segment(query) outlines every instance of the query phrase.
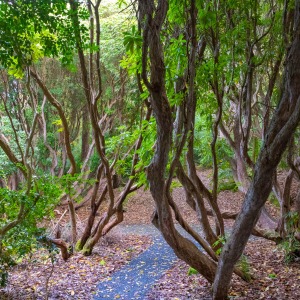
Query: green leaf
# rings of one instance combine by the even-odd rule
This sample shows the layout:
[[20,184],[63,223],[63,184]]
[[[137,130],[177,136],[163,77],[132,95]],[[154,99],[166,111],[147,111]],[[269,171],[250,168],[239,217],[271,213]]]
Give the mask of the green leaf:
[[197,270],[191,267],[188,269],[187,275],[189,276],[194,275],[199,273]]
[[101,266],[105,266],[106,264],[105,260],[102,259],[99,263]]

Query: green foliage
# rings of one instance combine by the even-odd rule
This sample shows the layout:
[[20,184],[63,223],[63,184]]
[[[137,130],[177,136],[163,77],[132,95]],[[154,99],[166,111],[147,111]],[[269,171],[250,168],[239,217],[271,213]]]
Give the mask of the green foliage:
[[[212,134],[211,130],[213,122],[211,115],[207,112],[199,112],[201,113],[196,115],[195,134],[195,142],[194,153],[196,162],[205,168],[212,167],[212,157],[211,148]],[[218,165],[220,169],[226,169],[230,168],[229,162],[229,158],[233,156],[233,152],[229,146],[224,138],[218,138],[216,146],[216,152],[218,161]]]
[[[127,55],[123,55],[122,59],[120,61],[120,66],[125,69],[126,69],[129,75],[136,76],[137,72],[141,74],[142,64],[141,66],[142,56],[142,50],[141,52],[142,46],[142,38],[140,32],[137,30],[135,22],[131,21],[128,25],[132,25],[128,29],[123,31],[123,46],[125,46],[126,54]],[[145,91],[148,89],[144,89]]]
[[254,136],[252,139],[252,146],[249,152],[250,157],[251,157],[253,162],[256,162],[256,160],[258,157],[260,149],[262,145],[262,140]]
[[[116,163],[116,167],[115,169],[118,174],[127,179],[131,175],[132,161],[135,147],[133,147],[140,135],[142,135],[143,141],[141,146],[136,152],[139,158],[138,162],[135,167],[135,173],[134,178],[136,182],[139,186],[145,185],[147,187],[147,182],[146,175],[144,169],[150,162],[152,158],[154,151],[153,146],[155,142],[156,134],[156,126],[154,118],[152,118],[148,121],[144,120],[142,123],[141,127],[137,127],[131,131],[126,130],[124,126],[119,127],[117,132],[114,136],[106,138],[107,155],[113,159],[113,153],[120,153],[119,157]],[[125,158],[121,153],[125,153],[126,153]]]
[[[21,150],[24,151],[24,148],[26,136],[25,132],[22,129],[21,125],[18,120],[14,119],[12,119],[13,124],[14,126],[17,130],[17,136],[19,143],[19,145],[17,143],[14,130],[13,130],[9,117],[5,116],[1,116],[0,123],[0,131],[6,138],[13,152],[16,156],[18,158],[20,158],[20,151],[19,146],[20,144],[21,146]],[[9,175],[16,171],[16,166],[8,160],[7,156],[6,155],[2,149],[0,147],[0,177],[4,178]]]
[[12,190],[5,188],[0,188],[0,214],[2,217],[0,220],[0,228],[16,219],[19,213],[19,209],[21,205],[24,205],[24,211],[28,213],[26,219],[21,223],[26,227],[30,228],[30,226],[35,224],[39,221],[46,215],[51,217],[52,210],[58,202],[61,191],[56,183],[56,179],[48,176],[42,176],[36,179],[35,177],[29,193],[26,187],[24,187],[19,190]]
[[[211,131],[212,123],[212,118],[208,114],[202,116],[198,115],[196,116],[195,135],[195,142],[194,153],[196,162],[202,167],[207,168],[211,168],[213,159],[212,158],[211,145],[212,135]],[[234,180],[231,169],[231,166],[229,162],[230,159],[233,155],[233,151],[229,146],[224,138],[218,138],[216,145],[216,150],[217,160],[219,171],[219,181],[218,192],[225,190],[230,190],[235,191],[238,189],[237,185]]]
[[[219,171],[219,177],[218,192],[225,191],[231,191],[235,192],[238,190],[238,186],[234,179],[232,174],[232,170],[230,168],[229,164],[224,166],[224,163]],[[226,167],[225,169],[223,168]]]
[[177,38],[169,38],[168,43],[166,50],[165,62],[166,66],[166,83],[168,90],[168,96],[170,100],[170,103],[172,106],[176,104],[179,105],[181,102],[182,95],[178,93],[174,93],[174,87],[173,89],[174,84],[178,79],[184,72],[187,66],[186,45],[186,41],[184,38],[183,34],[179,34]]
[[134,25],[134,19],[129,16],[127,12],[120,13],[120,11],[117,4],[115,3],[104,1],[101,6],[100,14],[101,22],[101,57],[102,67],[106,68],[103,75],[106,79],[106,75],[110,76],[109,74],[117,75],[119,71],[119,62],[125,53],[124,44],[124,36],[132,34],[134,40],[138,40],[136,29]]
[[237,263],[237,267],[241,270],[247,281],[249,281],[251,280],[250,267],[250,265],[247,256],[243,254],[240,258],[238,262]]
[[102,1],[100,10],[101,28],[101,39],[100,43],[101,51],[101,72],[102,82],[107,83],[102,85],[102,103],[106,103],[111,101],[111,99],[121,99],[120,105],[108,106],[104,105],[103,109],[110,117],[121,111],[123,117],[121,121],[118,117],[114,119],[115,128],[122,125],[136,123],[138,120],[138,112],[141,104],[138,88],[136,82],[136,71],[139,67],[141,60],[141,37],[138,32],[136,24],[136,19],[134,15],[127,10],[120,11],[117,1]]
[[269,197],[269,200],[275,207],[280,208],[280,204],[278,199],[273,193],[272,191]]
[[49,168],[50,168],[52,164],[52,160],[50,156],[49,150],[46,146],[43,139],[41,138],[40,137],[37,141],[36,147],[35,150],[35,156],[38,162],[40,167]]
[[123,0],[118,0],[117,3],[119,8],[120,8],[125,5],[126,7],[127,3],[127,2]]
[[24,215],[18,224],[4,234],[0,236],[0,260],[1,264],[0,273],[1,284],[4,285],[6,283],[7,275],[7,268],[14,264],[14,260],[30,252],[36,243],[38,236],[44,234],[44,229],[38,227],[38,223],[45,217],[49,217],[53,216],[53,208],[57,205],[61,192],[54,178],[47,176],[36,178],[34,179],[29,193],[25,187],[15,191],[4,188],[0,188],[0,232],[6,225],[16,221],[20,213],[20,207],[24,204]]
[[272,279],[276,279],[277,277],[278,276],[274,273],[270,273],[269,275],[268,273],[268,277]]
[[174,181],[174,179],[171,184],[170,191],[171,193],[174,189],[182,187],[182,184],[177,180]]
[[300,244],[299,240],[296,239],[295,234],[299,233],[299,229],[300,217],[298,213],[296,212],[289,212],[286,216],[286,229],[287,233],[286,236],[283,241],[279,246],[284,252],[285,256],[285,258],[284,259],[286,263],[290,263],[294,261],[297,256],[299,256],[300,250]]
[[219,236],[216,242],[213,243],[213,247],[215,248],[219,248],[216,250],[216,254],[219,255],[220,255],[223,247],[226,242],[227,238],[226,234],[225,236]]
[[210,144],[212,136],[211,133],[211,119],[208,115],[205,121],[203,118],[197,116],[196,119],[195,129],[195,133],[194,137],[195,141],[194,154],[196,162],[202,166],[203,167],[211,167],[212,165],[212,157],[210,149]]
[[131,28],[131,31],[127,31],[123,32],[124,38],[124,44],[126,51],[131,53],[131,54],[137,49],[141,47],[142,43],[142,38],[137,30],[135,25],[134,24]]
[[[69,174],[66,174],[60,177],[61,178],[56,177],[56,183],[59,188],[60,191],[65,193],[71,197],[71,198],[76,194],[76,190],[74,187],[74,183],[77,182],[78,184],[85,183],[91,184],[95,182],[95,179],[85,179],[81,176],[84,174],[80,174],[78,173],[73,175]],[[80,202],[81,201],[81,197],[77,197],[75,200],[78,202]]]
[[16,265],[15,261],[4,251],[0,249],[0,287],[5,287],[8,281],[8,269],[13,266]]
[[[243,107],[238,104],[246,86],[249,63],[253,61],[253,93],[258,99],[253,105],[253,120],[259,119],[258,123],[253,123],[254,133],[250,140],[249,154],[255,163],[262,142],[257,138],[261,130],[261,118],[256,118],[262,109],[261,100],[266,94],[267,84],[259,74],[266,74],[270,79],[274,60],[282,47],[282,26],[280,9],[273,14],[273,10],[282,5],[282,0],[275,5],[265,2],[258,4],[254,1],[230,1],[221,2],[197,1],[196,39],[200,42],[204,36],[207,43],[203,58],[199,59],[197,46],[195,89],[197,104],[194,143],[194,153],[197,163],[203,167],[212,168],[212,156],[211,152],[212,130],[218,107],[214,85],[224,92],[222,121],[231,136],[235,113],[240,109],[239,123],[244,123]],[[81,124],[77,122],[81,116],[84,94],[78,73],[72,73],[58,68],[58,63],[51,59],[52,70],[42,58],[53,57],[60,60],[63,65],[74,71],[78,63],[74,58],[75,51],[82,48],[86,54],[100,50],[99,46],[89,41],[88,22],[89,14],[83,1],[74,1],[79,10],[72,11],[66,0],[47,0],[25,1],[0,1],[0,63],[13,77],[22,78],[25,67],[36,64],[39,73],[46,77],[51,74],[45,81],[50,91],[60,100],[70,123],[72,146],[76,161],[80,166],[80,142],[78,136]],[[137,87],[135,76],[141,73],[142,50],[142,35],[132,17],[126,12],[120,13],[120,7],[127,3],[123,0],[114,2],[102,0],[100,14],[101,23],[100,55],[102,86],[102,93],[98,103],[100,112],[110,117],[115,116],[117,110],[121,110],[122,118],[114,118],[112,131],[105,132],[105,153],[111,163],[118,156],[114,171],[126,178],[132,177],[139,186],[148,184],[144,170],[150,163],[155,150],[156,126],[154,118],[140,123],[141,105],[150,95],[142,82],[143,93]],[[11,263],[9,259],[30,251],[38,235],[44,234],[36,225],[44,217],[50,215],[60,193],[65,192],[71,196],[75,194],[73,183],[80,180],[80,176],[68,174],[59,179],[40,176],[34,179],[30,192],[21,187],[18,191],[0,189],[0,228],[16,219],[22,204],[28,212],[26,218],[1,238],[1,261],[6,269]],[[189,2],[170,0],[167,21],[163,26],[161,39],[163,43],[164,54],[166,93],[173,111],[182,103],[190,87],[184,80],[190,76],[188,59],[192,41],[188,38],[189,28]],[[20,142],[18,147],[8,116],[2,115],[3,107],[0,103],[0,132],[6,136],[14,153],[19,159],[27,138],[22,129],[26,123],[31,124],[33,113],[32,107],[24,107],[26,120],[23,125],[13,118]],[[217,160],[219,171],[219,190],[237,190],[230,169],[229,158],[233,158],[233,152],[224,138],[219,136],[216,144]],[[57,154],[60,166],[63,128],[61,121],[50,107],[45,104],[47,141]],[[46,172],[51,165],[51,157],[43,139],[35,136],[32,148],[32,163],[38,167],[36,173]],[[288,220],[289,233],[285,246],[288,254],[300,247],[293,235],[299,218],[291,215]],[[16,171],[16,166],[9,162],[4,153],[0,149],[0,178],[5,181],[9,175]],[[134,175],[131,171],[135,143],[141,134],[143,140],[141,148],[137,150],[138,161]],[[8,108],[13,109],[15,101],[20,101],[18,93],[11,91]],[[91,172],[95,171],[100,160],[95,151],[90,163]],[[214,245],[219,255],[226,238],[221,236]],[[245,274],[249,274],[249,265],[243,257],[239,265]],[[182,80],[182,89],[179,93],[173,86]],[[5,281],[5,270],[0,269],[0,278]],[[181,185],[173,180],[171,190]],[[79,18],[78,25],[74,20],[75,13]],[[249,59],[249,48],[255,56]],[[120,96],[124,107],[118,107]],[[37,92],[37,102],[41,101],[41,95]],[[96,87],[98,80],[90,78]],[[105,105],[116,100],[117,105]],[[194,274],[195,269],[191,268],[188,273]],[[274,95],[279,94],[276,87]]]
[[9,70],[9,74],[13,75],[17,78],[23,77],[23,72],[24,68],[36,62],[43,57],[60,56],[61,62],[65,65],[71,65],[73,61],[73,54],[76,48],[76,43],[74,30],[80,31],[83,38],[83,48],[89,47],[88,40],[88,33],[85,20],[90,16],[84,6],[79,5],[78,10],[80,21],[77,29],[72,21],[72,12],[67,5],[67,2],[62,0],[38,0],[33,3],[32,1],[0,2],[0,25],[1,29],[0,36],[1,43],[0,54],[0,63]]
[[195,269],[191,267],[189,267],[187,274],[189,276],[199,274],[199,272]]
[[[140,131],[139,129],[134,130],[131,132],[127,130],[124,126],[120,126],[117,130],[116,134],[106,139],[106,146],[107,154],[112,160],[115,153],[120,153],[119,158],[116,163],[116,170],[118,174],[124,177],[128,177],[130,174],[133,155],[133,151],[130,150],[135,142],[139,135]],[[125,152],[129,151],[128,156],[122,158],[122,154],[127,153]]]
[[99,263],[101,266],[105,266],[106,264],[105,260],[102,259]]

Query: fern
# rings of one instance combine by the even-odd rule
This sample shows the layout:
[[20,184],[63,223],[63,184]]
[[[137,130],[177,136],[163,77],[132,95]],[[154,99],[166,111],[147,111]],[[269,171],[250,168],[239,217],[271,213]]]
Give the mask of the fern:
[[240,269],[244,276],[247,281],[250,281],[251,277],[250,270],[250,265],[247,256],[243,254],[239,260],[237,264],[237,267]]

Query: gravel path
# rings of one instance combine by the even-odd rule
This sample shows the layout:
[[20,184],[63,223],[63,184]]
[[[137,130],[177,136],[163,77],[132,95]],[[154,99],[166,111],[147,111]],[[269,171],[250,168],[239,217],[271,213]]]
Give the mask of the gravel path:
[[98,286],[98,293],[94,298],[95,300],[106,299],[122,299],[126,300],[135,299],[145,299],[146,295],[157,280],[160,279],[164,272],[171,268],[174,263],[178,260],[173,251],[160,235],[157,229],[150,225],[131,225],[129,226],[119,226],[118,233],[130,233],[153,236],[153,245],[118,271],[105,281],[101,282]]
[[[153,239],[153,245],[118,271],[105,281],[98,284],[98,292],[94,298],[95,300],[110,299],[122,299],[126,300],[135,299],[145,299],[146,294],[150,291],[155,282],[161,278],[165,272],[171,268],[178,259],[175,255],[172,249],[165,241],[158,230],[152,225],[145,224],[143,225],[119,225],[112,230],[112,233],[123,235],[130,234],[151,236]],[[187,236],[179,226],[176,226],[179,232]],[[200,229],[196,225],[194,229]]]
[[113,228],[111,232],[114,233],[122,235],[134,234],[137,235],[158,236],[156,237],[161,236],[161,234],[157,228],[154,225],[150,224],[143,224],[129,225],[125,225],[121,224]]
[[[145,224],[141,225],[121,225],[114,228],[112,232],[119,235],[125,235],[130,234],[151,236],[153,240],[153,245],[118,271],[105,281],[98,284],[98,292],[94,299],[97,300],[108,299],[112,300],[117,299],[127,300],[136,299],[147,299],[146,295],[150,292],[153,285],[157,281],[162,277],[167,270],[171,269],[174,264],[178,259],[169,245],[165,241],[158,230],[152,225]],[[177,230],[186,237],[193,240],[180,226],[176,226]],[[201,226],[193,226],[193,228],[199,232]],[[251,240],[258,238],[252,236]]]

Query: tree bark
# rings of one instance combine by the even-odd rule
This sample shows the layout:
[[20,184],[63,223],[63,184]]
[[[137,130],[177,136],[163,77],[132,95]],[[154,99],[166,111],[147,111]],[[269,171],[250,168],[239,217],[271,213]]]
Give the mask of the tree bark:
[[280,102],[274,114],[257,162],[255,167],[254,176],[249,189],[245,197],[241,212],[236,220],[231,237],[225,245],[220,258],[216,275],[213,287],[213,299],[226,299],[231,279],[234,266],[240,257],[245,247],[252,230],[257,222],[262,208],[272,188],[272,179],[276,168],[286,147],[300,120],[300,24],[299,20],[300,14],[300,0],[296,0],[296,4],[294,20],[295,31],[292,44],[287,54],[284,76],[284,83]]
[[63,133],[64,137],[64,141],[67,155],[71,165],[69,172],[73,176],[76,172],[77,167],[76,164],[75,159],[73,155],[72,150],[70,138],[69,126],[63,109],[62,106],[53,95],[46,86],[38,74],[31,69],[30,74],[35,80],[52,106],[54,106],[58,113],[61,119],[64,130]]
[[[166,16],[168,8],[168,1],[164,0],[159,0],[155,9],[154,1],[146,1],[139,0],[140,23],[143,28],[143,37],[142,78],[150,93],[151,104],[156,121],[157,127],[157,136],[155,154],[150,164],[147,169],[147,175],[150,185],[150,190],[156,205],[156,214],[154,215],[153,222],[159,229],[168,243],[174,250],[175,254],[200,272],[208,281],[212,282],[217,265],[204,254],[189,240],[183,237],[175,228],[170,207],[168,202],[167,187],[165,180],[165,172],[172,140],[172,133],[173,127],[172,112],[166,95],[165,84],[165,70],[162,47],[160,39],[160,31]],[[149,49],[150,69],[150,82],[147,73],[147,65],[148,51]],[[192,5],[195,5],[195,1],[191,1]]]
[[60,239],[50,239],[49,237],[48,241],[52,243],[58,247],[61,251],[61,254],[64,261],[67,261],[70,256],[71,256],[68,250],[68,245],[64,240]]
[[81,143],[82,141],[81,150],[81,162],[84,162],[89,152],[89,142],[90,130],[88,121],[89,115],[88,108],[87,104],[86,104],[83,109],[82,120],[82,134]]

